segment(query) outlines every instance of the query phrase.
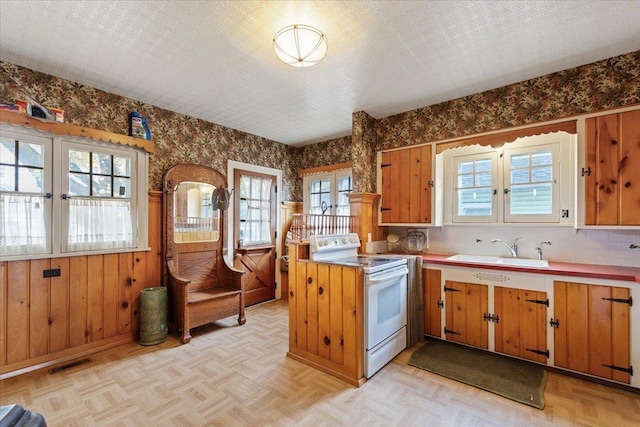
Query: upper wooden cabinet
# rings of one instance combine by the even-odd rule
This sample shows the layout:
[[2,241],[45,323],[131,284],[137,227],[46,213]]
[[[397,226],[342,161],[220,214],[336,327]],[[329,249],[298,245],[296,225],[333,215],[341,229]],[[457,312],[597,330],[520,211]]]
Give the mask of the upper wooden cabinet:
[[382,195],[381,200],[381,223],[386,224],[430,224],[432,220],[432,209],[433,167],[432,144],[414,147],[382,152],[381,157],[380,171],[381,175],[380,191]]
[[640,162],[640,109],[626,112],[587,118],[585,123],[586,145],[586,163],[582,173],[585,177],[585,225],[640,225],[640,170],[637,166]]

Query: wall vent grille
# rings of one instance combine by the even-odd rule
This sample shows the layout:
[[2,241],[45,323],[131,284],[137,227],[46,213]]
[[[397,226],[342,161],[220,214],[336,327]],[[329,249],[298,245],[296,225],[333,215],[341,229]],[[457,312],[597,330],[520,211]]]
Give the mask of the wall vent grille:
[[50,369],[49,372],[51,374],[55,374],[68,369],[84,364],[92,362],[91,361],[91,360],[87,358],[79,360],[57,367]]

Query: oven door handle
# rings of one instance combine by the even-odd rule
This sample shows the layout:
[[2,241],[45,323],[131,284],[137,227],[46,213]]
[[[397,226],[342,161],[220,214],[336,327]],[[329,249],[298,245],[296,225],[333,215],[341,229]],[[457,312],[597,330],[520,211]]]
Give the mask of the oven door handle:
[[394,270],[387,274],[382,275],[378,275],[374,274],[369,276],[368,284],[371,286],[379,283],[388,281],[395,278],[404,276],[408,274],[409,269],[405,267],[401,269]]

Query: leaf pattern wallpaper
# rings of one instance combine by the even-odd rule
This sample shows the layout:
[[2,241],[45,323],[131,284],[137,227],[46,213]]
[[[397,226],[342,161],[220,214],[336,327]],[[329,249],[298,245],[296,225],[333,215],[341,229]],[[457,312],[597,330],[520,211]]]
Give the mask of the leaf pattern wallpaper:
[[129,113],[135,110],[148,119],[156,149],[150,157],[149,190],[160,190],[163,173],[175,164],[190,163],[206,165],[225,173],[228,159],[283,170],[282,200],[302,201],[302,182],[297,173],[301,169],[353,161],[354,190],[358,192],[375,192],[376,174],[376,151],[474,134],[640,103],[640,50],[623,55],[476,94],[380,119],[376,119],[363,112],[354,112],[352,135],[302,147],[291,147],[277,142],[147,104],[13,64],[0,61],[0,102],[9,104],[29,96],[44,105],[64,109],[67,123],[128,135]]

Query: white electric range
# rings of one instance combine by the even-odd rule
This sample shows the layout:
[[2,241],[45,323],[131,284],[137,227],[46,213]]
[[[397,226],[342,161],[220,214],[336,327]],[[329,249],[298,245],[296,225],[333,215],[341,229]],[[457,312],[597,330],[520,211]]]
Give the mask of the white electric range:
[[365,378],[369,378],[390,361],[406,347],[407,303],[407,279],[408,271],[406,258],[390,258],[374,255],[370,256],[358,255],[357,251],[360,246],[360,240],[356,233],[335,235],[309,236],[311,261],[339,264],[339,265],[362,268],[364,288]]

